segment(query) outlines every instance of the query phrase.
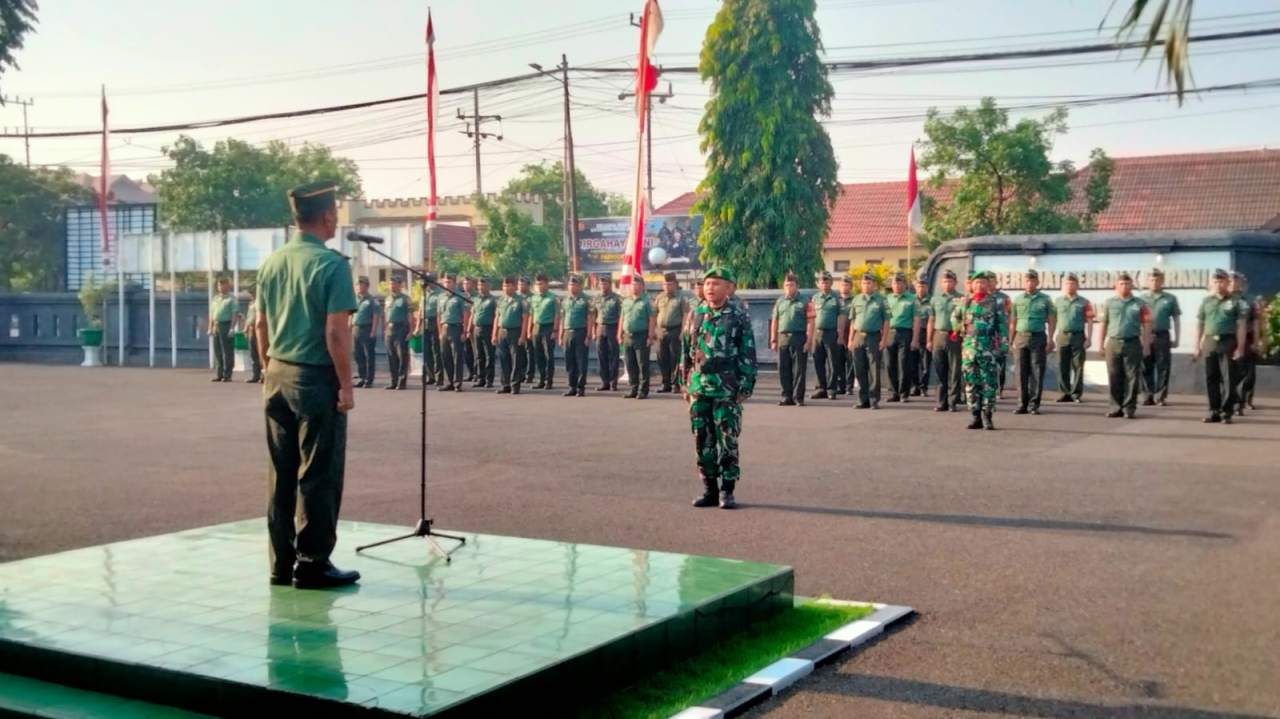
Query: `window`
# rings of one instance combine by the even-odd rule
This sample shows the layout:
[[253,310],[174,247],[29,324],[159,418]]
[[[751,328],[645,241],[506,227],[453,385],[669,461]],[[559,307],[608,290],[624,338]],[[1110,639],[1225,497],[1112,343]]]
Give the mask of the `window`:
[[16,338],[21,336],[20,323],[20,317],[16,314],[12,314],[10,318],[9,327],[9,337]]
[[198,315],[191,315],[191,321],[192,335],[193,339],[197,340],[201,339],[201,326]]
[[847,260],[838,260],[834,262],[833,269],[836,272],[848,272],[850,268],[851,263]]
[[33,337],[39,337],[41,336],[39,315],[32,315],[32,333],[31,333]]
[[53,324],[53,337],[61,337],[61,328],[60,315],[55,314],[52,319],[53,319],[52,326]]
[[874,259],[867,259],[865,262],[866,265],[872,266],[879,265],[883,264],[883,259],[879,258]]

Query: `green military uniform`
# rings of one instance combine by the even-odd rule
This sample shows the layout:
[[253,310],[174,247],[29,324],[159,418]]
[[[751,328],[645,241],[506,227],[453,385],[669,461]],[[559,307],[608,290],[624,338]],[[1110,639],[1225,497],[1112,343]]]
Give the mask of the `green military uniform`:
[[929,281],[925,278],[919,278],[917,282],[916,294],[917,298],[915,311],[917,319],[915,334],[915,341],[916,347],[912,354],[912,362],[914,371],[912,375],[913,384],[911,396],[927,396],[932,364],[932,354],[928,349],[928,320],[932,314],[931,299],[927,291]]
[[[808,355],[806,348],[807,341],[808,303],[799,294],[789,298],[785,294],[776,300],[771,317],[775,326],[782,399],[779,405],[804,405]],[[795,276],[788,276],[788,281],[795,281]]]
[[647,295],[642,293],[639,297],[628,297],[621,302],[621,327],[623,334],[622,348],[624,353],[629,385],[629,398],[646,398],[649,392],[650,370],[649,322],[654,315],[653,306]]
[[1180,321],[1181,313],[1177,297],[1167,292],[1146,292],[1142,298],[1149,308],[1151,316],[1151,345],[1149,354],[1143,359],[1143,391],[1146,396],[1144,404],[1149,405],[1166,401],[1168,395],[1172,360],[1172,344],[1171,331],[1173,322]]
[[[814,319],[813,357],[819,390],[813,397],[820,398],[836,399],[840,384],[839,377],[843,371],[842,348],[838,330],[842,304],[839,294],[834,291],[823,292],[819,291],[809,298],[809,313]],[[824,271],[820,276],[820,280],[827,281],[831,280],[831,275]]]
[[[564,338],[563,342],[569,389],[565,396],[585,396],[585,388],[588,366],[588,324],[590,320],[591,300],[585,295],[580,293],[576,294],[571,293],[560,300],[561,325]],[[580,288],[582,279],[578,274],[570,277],[571,288],[576,284]]]
[[501,369],[502,389],[498,392],[519,394],[521,382],[524,376],[523,327],[528,314],[528,303],[521,295],[514,293],[510,295],[503,294],[497,301],[495,312],[495,319],[497,330],[497,352]]
[[[962,361],[962,336],[952,331],[958,329],[951,323],[955,308],[963,303],[964,295],[953,290],[949,293],[939,291],[929,301],[929,315],[933,318],[932,355],[938,381],[938,409],[942,411],[957,411],[962,403],[964,388]],[[946,276],[954,280],[954,273],[948,270]]]
[[[326,321],[330,314],[355,312],[357,304],[348,266],[339,256],[325,248],[324,239],[300,232],[284,246],[267,257],[258,273],[256,307],[267,319],[267,355],[270,360],[264,384],[264,401],[269,455],[267,519],[273,580],[283,583],[291,565],[298,563],[293,575],[296,587],[355,582],[359,574],[347,573],[337,576],[328,560],[334,548],[344,477],[347,416],[337,408],[341,388],[349,379],[338,376],[326,345]],[[332,184],[316,184],[291,190],[290,197],[296,213],[311,213],[336,206]],[[305,519],[295,525],[295,516]]]
[[496,372],[495,351],[492,337],[496,312],[497,301],[492,293],[477,291],[472,298],[471,314],[472,318],[471,345],[473,349],[476,377],[472,387],[492,387]]
[[[1013,350],[1018,382],[1018,393],[1019,411],[1038,413],[1042,398],[1045,371],[1047,364],[1048,324],[1051,319],[1056,323],[1056,312],[1052,299],[1044,292],[1038,290],[1033,293],[1023,293],[1013,303],[1013,311],[1015,320]],[[1038,279],[1038,274],[1030,270],[1026,276]]]
[[[891,391],[890,402],[907,402],[913,383],[914,368],[912,361],[912,344],[916,319],[917,297],[909,291],[905,291],[900,295],[890,292],[884,296],[890,320],[890,336],[887,348],[887,366]],[[905,278],[900,274],[895,279],[901,278],[905,282]]]
[[[681,367],[677,377],[682,389],[689,395],[691,424],[695,440],[698,470],[704,484],[704,494],[695,501],[695,506],[710,506],[715,503],[716,493],[722,489],[721,506],[727,508],[734,506],[733,491],[740,478],[738,444],[742,415],[741,400],[752,396],[757,375],[757,363],[752,323],[747,314],[727,302],[721,309],[704,304],[695,310],[689,332],[682,343]],[[706,276],[733,282],[733,275],[723,267],[709,270]]]
[[[843,330],[839,332],[841,373],[838,379],[838,395],[852,393],[855,383],[855,369],[852,354],[849,348],[849,341],[851,334],[850,329],[846,323]],[[845,296],[841,293],[841,316],[845,315],[848,309],[848,304],[854,295]],[[846,276],[846,280],[850,279]]]
[[422,305],[418,308],[419,326],[418,330],[423,338],[423,360],[424,382],[427,386],[443,383],[443,366],[438,325],[438,301],[441,291],[433,284],[437,278],[430,272],[427,276],[429,281],[424,290],[425,295],[422,300]]
[[[474,332],[469,340],[464,342],[465,367],[467,376],[465,381],[474,381],[476,378],[476,362],[475,341]],[[467,277],[465,281],[472,284],[473,289],[469,292],[464,292],[465,297],[473,304],[467,306],[473,308],[475,302],[479,295],[478,289],[475,288],[476,282],[475,278]],[[474,318],[471,325],[474,327]],[[473,386],[481,386],[479,385],[473,384]]]
[[245,381],[251,383],[262,383],[262,368],[259,353],[255,326],[257,318],[256,303],[256,296],[251,292],[249,305],[246,311],[244,326],[244,333],[246,337],[248,361],[252,370],[251,377]]
[[[1008,352],[1001,354],[997,359],[999,393],[1003,394],[1005,387],[1007,372]],[[1011,302],[1009,296],[1002,291],[998,290],[991,293],[1005,308],[1005,313],[1006,319],[1011,308]]]
[[239,302],[234,292],[216,293],[210,303],[210,317],[214,325],[213,338],[215,381],[230,382],[234,366],[234,326],[233,321],[238,311]]
[[391,292],[383,299],[383,314],[385,325],[384,345],[386,349],[391,377],[391,383],[388,389],[405,388],[410,366],[408,343],[409,327],[409,318],[412,311],[412,299],[403,292]]
[[851,335],[851,350],[855,374],[858,385],[859,401],[858,408],[878,408],[880,397],[880,381],[882,354],[881,341],[884,322],[890,313],[884,296],[877,292],[853,295],[844,307]]
[[[1236,364],[1238,386],[1236,394],[1237,401],[1236,413],[1242,415],[1246,407],[1252,408],[1256,378],[1258,356],[1256,350],[1258,339],[1258,320],[1265,315],[1265,304],[1261,298],[1248,299],[1242,292],[1232,292],[1241,306],[1241,316],[1246,324],[1246,333],[1244,338],[1239,341],[1244,343],[1242,357]],[[1235,272],[1232,276],[1245,280],[1243,273]]]
[[[351,319],[357,373],[360,379],[360,386],[372,387],[375,381],[376,369],[376,346],[375,321],[380,313],[380,305],[377,299],[366,291],[356,294],[357,308]],[[368,278],[361,278],[363,282]]]
[[446,289],[439,297],[437,304],[437,321],[441,331],[442,357],[446,382],[439,391],[461,391],[465,370],[464,333],[467,310],[467,302],[459,290],[450,291]]
[[977,295],[971,295],[956,303],[952,311],[951,324],[954,332],[962,338],[961,359],[965,383],[967,402],[974,419],[970,428],[986,427],[993,430],[992,415],[995,409],[999,383],[999,358],[1008,351],[1007,333],[1008,321],[1005,302],[994,293],[989,293],[979,299]]
[[1132,418],[1136,410],[1143,356],[1142,343],[1143,325],[1149,321],[1149,309],[1144,301],[1135,294],[1126,299],[1115,295],[1108,299],[1102,310],[1107,323],[1104,352],[1108,371],[1112,415]]
[[592,311],[596,322],[598,370],[602,381],[599,391],[616,390],[620,361],[620,349],[617,330],[621,314],[622,299],[618,293],[612,291],[608,294],[601,293],[592,299]]
[[[655,298],[654,303],[657,319],[656,326],[659,368],[662,379],[662,386],[658,393],[670,393],[675,385],[675,376],[680,352],[681,332],[686,317],[690,309],[689,301],[682,291],[677,290],[672,293],[662,292]],[[673,276],[667,281],[675,281]]]
[[[1093,305],[1086,299],[1078,294],[1074,297],[1060,296],[1053,301],[1057,320],[1056,335],[1055,339],[1058,352],[1058,379],[1061,396],[1058,401],[1081,401],[1083,393],[1083,375],[1088,327],[1094,316]],[[1075,279],[1075,274],[1068,274],[1069,279]]]
[[[533,383],[536,372],[536,355],[533,334],[536,330],[536,325],[530,325],[529,333],[522,348],[524,356],[524,365],[525,371],[524,382],[529,384]],[[529,311],[533,308],[531,303],[533,292],[528,278],[521,277],[520,282],[528,286],[525,292],[516,291],[526,301]]]
[[559,310],[556,296],[549,291],[539,292],[535,290],[530,297],[531,331],[538,380],[537,389],[552,389],[554,380],[556,336],[554,331],[556,316]]
[[1229,292],[1224,298],[1212,293],[1203,299],[1197,314],[1197,319],[1203,330],[1202,350],[1204,359],[1206,387],[1211,418],[1232,418],[1238,404],[1238,367],[1233,358],[1239,339],[1238,326],[1245,310],[1240,301]]

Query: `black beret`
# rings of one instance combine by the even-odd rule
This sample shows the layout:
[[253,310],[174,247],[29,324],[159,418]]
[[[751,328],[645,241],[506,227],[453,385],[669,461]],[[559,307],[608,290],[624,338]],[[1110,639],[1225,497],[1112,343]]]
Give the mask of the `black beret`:
[[863,273],[861,279],[864,280],[879,281],[873,272],[868,271]]
[[1248,281],[1244,273],[1239,271],[1231,271],[1231,279],[1235,280],[1236,279],[1243,281]]
[[954,280],[953,281],[957,280],[957,276],[953,270],[948,269],[944,271],[943,276],[944,279]]
[[1027,279],[1032,279],[1039,280],[1039,276],[1038,272],[1034,269],[1028,269],[1023,276]]
[[852,284],[852,276],[848,274],[844,274],[842,277],[842,283],[848,284]]
[[365,276],[361,276],[358,278],[358,282],[364,284],[370,284],[370,280],[369,277]]
[[1074,272],[1067,272],[1064,277],[1064,281],[1072,281],[1079,282],[1078,275]]
[[398,274],[393,274],[390,278],[390,282],[403,282],[403,276]]
[[324,180],[296,186],[288,191],[287,195],[292,212],[296,215],[300,212],[313,212],[336,208],[337,182],[330,180]]
[[425,275],[425,279],[430,282],[435,282],[438,278],[435,272],[427,272]]
[[606,272],[597,274],[597,281],[612,282],[612,277],[611,273]]
[[571,284],[581,284],[583,280],[582,276],[578,274],[570,274],[567,281]]
[[918,275],[915,279],[915,284],[929,284],[929,278],[925,275]]
[[906,277],[905,273],[898,272],[894,274],[892,279],[896,282],[897,281],[906,282]]
[[665,272],[664,275],[664,281],[669,282],[677,282],[677,276],[675,272]]
[[463,277],[464,281],[466,281],[475,282],[475,278],[472,276],[467,276]]
[[832,276],[830,272],[824,270],[819,273],[819,280],[828,281],[832,280]]
[[1153,276],[1160,277],[1164,277],[1164,273],[1162,269],[1158,268],[1154,268],[1149,272]]
[[1225,280],[1230,279],[1230,274],[1226,270],[1220,269],[1214,269],[1212,277],[1215,280]]
[[798,283],[798,278],[793,272],[787,272],[784,278],[784,282],[794,282]]
[[1117,282],[1124,281],[1132,282],[1132,276],[1126,271],[1122,271],[1117,274]]

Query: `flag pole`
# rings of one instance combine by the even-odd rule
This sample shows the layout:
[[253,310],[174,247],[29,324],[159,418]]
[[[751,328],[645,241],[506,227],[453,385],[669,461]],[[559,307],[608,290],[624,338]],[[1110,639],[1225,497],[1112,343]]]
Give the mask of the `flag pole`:
[[178,368],[177,316],[177,310],[176,295],[177,291],[176,276],[176,237],[172,234],[167,234],[170,275],[170,320],[171,368]]
[[149,367],[155,368],[156,332],[155,324],[156,316],[156,276],[154,264],[156,234],[148,235],[147,248],[148,252],[147,259],[149,278],[149,319],[148,323],[149,341],[148,355],[149,359]]

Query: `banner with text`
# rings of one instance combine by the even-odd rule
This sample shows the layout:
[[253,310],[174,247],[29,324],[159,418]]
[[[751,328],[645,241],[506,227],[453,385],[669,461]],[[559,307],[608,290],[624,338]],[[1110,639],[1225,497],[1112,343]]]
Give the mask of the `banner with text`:
[[[698,258],[700,250],[697,239],[703,227],[703,216],[668,215],[652,217],[646,224],[643,237],[642,268],[645,272],[700,270],[704,269]],[[630,227],[630,217],[582,219],[578,222],[579,266],[581,271],[591,273],[614,272],[620,265]]]

